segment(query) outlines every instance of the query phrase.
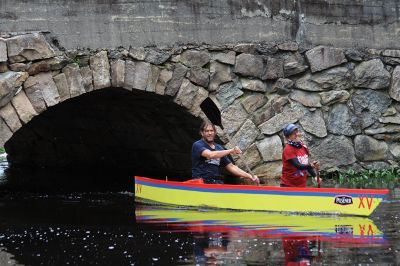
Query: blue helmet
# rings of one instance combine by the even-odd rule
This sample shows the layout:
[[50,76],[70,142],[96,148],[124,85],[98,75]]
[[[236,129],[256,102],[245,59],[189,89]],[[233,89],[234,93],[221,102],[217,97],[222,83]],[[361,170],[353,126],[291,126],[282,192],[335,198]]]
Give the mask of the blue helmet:
[[283,133],[285,137],[287,137],[291,134],[297,129],[299,129],[298,126],[297,126],[294,124],[289,124],[283,129]]

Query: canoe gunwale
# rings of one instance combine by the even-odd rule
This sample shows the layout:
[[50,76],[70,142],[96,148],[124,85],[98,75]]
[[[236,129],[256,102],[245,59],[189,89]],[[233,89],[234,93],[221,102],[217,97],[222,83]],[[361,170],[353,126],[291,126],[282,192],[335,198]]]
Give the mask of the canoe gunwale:
[[141,183],[146,183],[147,186],[152,184],[162,186],[166,184],[167,188],[195,190],[197,189],[202,190],[209,192],[230,193],[255,193],[260,192],[260,194],[264,194],[261,192],[275,192],[279,194],[283,194],[286,192],[295,195],[295,193],[302,193],[302,195],[308,193],[330,195],[328,194],[333,194],[337,195],[342,194],[349,195],[347,194],[357,195],[361,194],[368,195],[373,195],[375,196],[382,195],[378,198],[383,198],[389,193],[389,189],[366,189],[334,188],[313,188],[307,187],[303,188],[297,187],[281,187],[265,186],[243,185],[211,184],[196,184],[186,183],[175,181],[171,181],[159,180],[143,177],[135,176],[135,181],[137,180]]

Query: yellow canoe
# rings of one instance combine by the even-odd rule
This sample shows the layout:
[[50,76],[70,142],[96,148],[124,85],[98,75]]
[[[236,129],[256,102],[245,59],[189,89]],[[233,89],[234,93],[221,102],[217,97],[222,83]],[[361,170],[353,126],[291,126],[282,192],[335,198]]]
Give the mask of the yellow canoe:
[[389,192],[387,189],[376,190],[374,189],[349,189],[327,188],[295,188],[263,186],[237,185],[199,184],[184,182],[167,181],[135,176],[135,200],[140,202],[149,201],[161,204],[172,205],[226,209],[283,212],[308,213],[324,213],[345,215],[368,216],[374,211]]

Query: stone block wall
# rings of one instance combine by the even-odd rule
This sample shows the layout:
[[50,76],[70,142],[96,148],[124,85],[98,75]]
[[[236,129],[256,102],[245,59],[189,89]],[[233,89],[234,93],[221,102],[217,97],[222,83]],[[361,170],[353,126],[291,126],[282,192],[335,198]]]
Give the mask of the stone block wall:
[[[112,87],[117,87],[154,93],[169,98],[178,105],[184,107],[195,117],[204,117],[198,106],[209,95],[220,107],[226,131],[218,134],[227,146],[237,145],[245,152],[243,156],[254,172],[264,178],[279,177],[281,170],[280,158],[284,142],[281,129],[288,123],[296,123],[301,127],[305,141],[309,146],[313,158],[321,160],[322,170],[331,171],[352,168],[357,170],[386,168],[399,165],[400,156],[400,50],[386,49],[360,49],[319,46],[302,49],[296,42],[270,43],[251,43],[216,45],[183,45],[164,48],[158,47],[136,47],[112,49],[60,51],[48,44],[41,34],[34,33],[0,39],[0,140],[1,147],[21,127],[43,111],[65,100],[95,90]],[[230,134],[233,143],[228,143],[225,134]],[[244,165],[239,159],[238,164]]]

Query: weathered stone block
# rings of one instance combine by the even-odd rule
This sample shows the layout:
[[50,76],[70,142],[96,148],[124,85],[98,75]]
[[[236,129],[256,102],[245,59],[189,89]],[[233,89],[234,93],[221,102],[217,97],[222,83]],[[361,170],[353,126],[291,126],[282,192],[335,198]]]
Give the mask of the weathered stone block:
[[256,143],[257,147],[260,152],[263,159],[266,162],[281,160],[283,148],[282,146],[282,142],[279,136],[275,135],[271,137],[266,137],[262,140]]
[[32,61],[42,59],[50,58],[55,56],[54,50],[50,46],[42,35],[38,33],[31,34],[21,35],[14,37],[10,38],[6,40],[9,60],[11,63],[28,61]]
[[127,60],[125,64],[125,77],[124,79],[125,83],[124,88],[131,89],[146,90],[148,80],[150,72],[150,64],[146,62],[138,61],[135,62]]
[[261,78],[264,80],[270,79],[274,79],[283,78],[284,76],[284,63],[283,59],[275,58],[268,58],[266,66],[265,71]]
[[18,72],[23,72],[28,71],[26,70],[30,67],[31,63],[29,62],[28,64],[22,63],[18,63],[10,64],[9,67],[11,71]]
[[400,115],[396,115],[394,116],[390,116],[379,118],[379,122],[381,123],[388,124],[400,124]]
[[267,103],[262,107],[254,112],[253,113],[251,119],[257,126],[267,121],[273,117],[274,116],[282,112],[284,107],[288,102],[289,101],[287,97],[275,96],[276,97],[271,97]]
[[354,75],[354,80],[353,82],[354,86],[358,87],[374,89],[380,89],[387,88],[390,84],[390,79],[391,77],[389,72],[385,68],[381,60],[379,59],[375,59],[360,63],[355,69],[353,73]]
[[276,53],[277,53],[278,49],[275,43],[269,42],[263,42],[258,44],[257,44],[255,49],[258,54],[263,55],[272,55]]
[[272,135],[282,130],[287,124],[292,123],[296,123],[304,114],[304,109],[296,107],[294,107],[277,114],[270,119],[260,125],[259,128],[263,134],[270,135]]
[[389,93],[390,97],[399,102],[400,102],[400,66],[396,66],[396,67],[393,72],[392,77],[391,85],[389,91]]
[[0,62],[0,73],[4,73],[8,71],[9,71],[9,69],[7,63],[3,62]]
[[209,83],[209,73],[207,69],[204,69],[200,67],[194,66],[196,67],[192,67],[188,73],[188,79],[192,82],[200,86],[207,88]]
[[264,66],[263,59],[259,56],[248,54],[242,53],[236,57],[236,61],[234,69],[234,72],[241,75],[246,76],[250,76],[260,78],[262,75],[264,70]]
[[267,103],[267,97],[264,96],[264,94],[258,93],[254,94],[253,94],[246,96],[240,101],[242,105],[249,114],[253,113],[255,111]]
[[309,147],[314,159],[320,160],[321,164],[321,170],[327,170],[334,169],[337,167],[343,166],[350,165],[356,162],[355,152],[352,141],[348,138],[344,136],[329,135],[316,145]]
[[170,71],[166,69],[162,69],[159,76],[156,86],[155,91],[156,94],[163,95],[165,94],[165,90],[168,83],[172,78],[173,72]]
[[111,61],[110,65],[111,69],[111,82],[113,87],[122,87],[124,86],[125,74],[125,61],[120,59],[116,60]]
[[190,50],[186,50],[181,54],[180,58],[180,62],[189,67],[193,67],[195,66],[202,67],[208,63],[209,63],[211,57],[209,53],[205,51]]
[[193,84],[188,80],[184,79],[180,88],[174,100],[174,102],[175,102],[180,105],[185,107],[187,109],[191,109],[191,108],[193,104],[193,99],[196,95],[200,87]]
[[221,114],[222,120],[222,124],[224,125],[225,131],[230,136],[236,132],[247,119],[248,115],[242,106],[239,102],[235,102],[227,107],[226,109],[222,110]]
[[94,89],[93,82],[93,74],[91,69],[89,66],[85,66],[80,68],[80,73],[82,77],[83,83],[84,88],[86,92],[89,92],[93,90]]
[[282,58],[284,59],[284,73],[285,77],[287,77],[301,73],[307,70],[308,66],[305,62],[304,58],[303,57],[300,53],[296,52],[294,53],[288,53],[284,54]]
[[400,58],[400,50],[384,50],[382,53],[383,56],[394,57]]
[[45,73],[40,73],[34,76],[29,77],[24,84],[24,88],[27,96],[32,104],[34,108],[37,113],[41,113],[49,107],[56,105],[60,101],[60,97],[55,83],[50,72],[43,72]]
[[265,83],[263,81],[256,79],[252,79],[242,78],[240,79],[243,89],[244,89],[257,92],[265,92],[267,91],[267,87]]
[[236,55],[235,51],[229,51],[227,52],[214,54],[213,57],[213,59],[217,61],[222,63],[231,65],[235,65]]
[[171,96],[175,96],[175,95],[179,89],[186,74],[188,70],[188,68],[183,65],[178,63],[179,64],[176,64],[173,71],[172,78],[169,80],[165,89],[165,94]]
[[214,61],[212,61],[210,65],[210,74],[209,91],[214,91],[218,89],[219,85],[233,80],[233,74],[230,66],[225,64],[222,64],[218,62]]
[[299,48],[297,43],[295,42],[285,42],[283,43],[282,43],[277,46],[279,50],[286,51],[297,51]]
[[389,68],[391,66],[395,66],[399,65],[400,63],[400,58],[392,57],[383,57],[382,60],[384,64],[389,65],[391,65],[389,66],[385,66],[386,70],[390,71]]
[[92,71],[93,77],[93,85],[95,90],[105,88],[111,87],[111,83],[110,68],[107,51],[102,51],[90,57],[90,67]]
[[390,152],[393,156],[395,159],[399,160],[400,158],[400,144],[398,143],[394,143],[390,144],[389,148]]
[[62,72],[65,74],[67,82],[70,92],[70,98],[75,97],[85,93],[84,82],[79,70],[79,66],[77,64],[73,63],[68,65],[63,68]]
[[349,60],[358,61],[356,62],[362,61],[369,56],[367,54],[364,50],[354,49],[356,48],[345,49],[345,55]]
[[387,110],[390,105],[392,101],[390,97],[385,93],[373,90],[358,90],[353,93],[351,100],[353,106],[354,112],[356,116],[361,118],[362,123],[362,127],[365,128],[371,125]]
[[327,131],[324,119],[321,110],[315,110],[314,112],[306,111],[304,115],[299,121],[303,129],[307,132],[311,134],[320,138],[326,137],[327,135]]
[[13,133],[17,131],[18,129],[22,127],[22,125],[19,119],[18,115],[15,110],[11,103],[9,103],[0,109],[0,118],[2,118],[6,123],[10,129]]
[[7,49],[6,40],[2,38],[0,38],[0,62],[6,62],[8,59],[7,53]]
[[234,47],[233,50],[236,52],[241,53],[254,54],[255,52],[256,45],[255,44],[247,43],[242,43],[244,44],[239,44]]
[[50,71],[59,70],[63,68],[68,62],[68,60],[64,57],[59,57],[61,56],[42,60],[35,62],[30,65],[28,65],[28,72],[30,76],[35,75],[41,72],[46,72]]
[[345,67],[336,67],[323,71],[313,74],[307,74],[301,78],[297,80],[295,84],[296,88],[307,91],[318,91],[344,89],[348,89],[351,87],[350,76],[350,71]]
[[248,119],[241,127],[233,137],[231,140],[230,145],[233,146],[238,146],[241,150],[245,150],[252,144],[253,144],[259,134],[259,131],[256,126],[252,121]]
[[0,73],[0,108],[8,104],[18,90],[19,88],[28,77],[28,73],[24,72],[15,72],[9,71],[4,73]]
[[[400,126],[396,125],[385,125],[387,126],[383,126],[376,128],[370,128],[365,130],[365,134],[370,135],[380,134],[385,133],[400,133]],[[386,139],[390,139],[389,135]]]
[[201,113],[202,115],[202,111],[200,108],[200,104],[209,96],[209,92],[203,88],[201,87],[200,86],[195,96],[192,100],[193,104],[192,103],[192,108],[189,110],[191,114],[195,115],[196,117],[200,116]]
[[342,135],[351,136],[361,133],[362,121],[358,118],[350,111],[346,105],[342,104],[337,104],[331,109],[328,116],[327,125],[329,132],[336,134]]
[[131,47],[129,50],[129,51],[128,55],[132,58],[136,60],[142,61],[145,60],[147,53],[143,47]]
[[306,57],[310,65],[311,72],[315,72],[319,71],[347,62],[347,60],[344,54],[342,49],[335,48],[331,47],[322,46],[318,46],[306,52]]
[[387,109],[383,115],[384,117],[388,116],[392,116],[397,114],[398,113],[396,109],[396,104],[392,106],[391,106]]
[[232,103],[234,102],[236,98],[240,97],[243,93],[241,89],[241,84],[239,83],[229,82],[221,85],[217,91],[216,97],[221,104],[222,109],[226,108],[227,107]]
[[22,90],[11,100],[12,104],[16,111],[18,115],[20,120],[25,124],[29,122],[34,116],[38,115],[28,98],[23,90]]
[[53,79],[56,85],[60,96],[60,100],[61,102],[66,100],[70,98],[71,97],[69,88],[65,73],[61,73],[53,77]]
[[150,65],[150,71],[148,81],[146,88],[146,91],[150,92],[154,92],[156,91],[156,87],[159,76],[161,71],[158,67],[154,65]]
[[4,147],[4,145],[12,136],[12,132],[7,125],[5,121],[1,118],[0,119],[0,147]]
[[171,56],[170,53],[162,50],[156,49],[149,49],[147,52],[145,59],[145,61],[155,65],[160,65],[166,62],[170,57]]
[[240,159],[236,161],[237,165],[242,169],[246,169],[246,162],[250,169],[252,169],[253,168],[262,162],[262,158],[260,154],[256,144],[251,144],[247,150],[243,151],[243,155]]
[[355,150],[356,157],[361,161],[372,161],[385,160],[387,156],[388,146],[384,141],[378,141],[373,138],[369,136],[363,135],[357,135],[354,140]]
[[280,161],[276,161],[278,162],[273,162],[265,163],[255,168],[253,172],[259,177],[261,183],[268,183],[268,179],[273,179],[278,178],[281,176],[282,170],[282,162]]
[[320,93],[321,101],[322,104],[327,106],[336,103],[344,103],[350,98],[350,94],[348,91],[342,90],[338,90],[340,91],[332,91],[322,92]]
[[279,95],[283,95],[288,94],[290,93],[294,85],[294,83],[293,81],[289,79],[279,78],[274,84],[272,87],[272,91],[270,92],[275,92]]
[[290,97],[291,99],[300,103],[305,106],[310,107],[321,107],[321,99],[319,95],[315,93],[303,92],[305,91],[297,90],[292,90]]

